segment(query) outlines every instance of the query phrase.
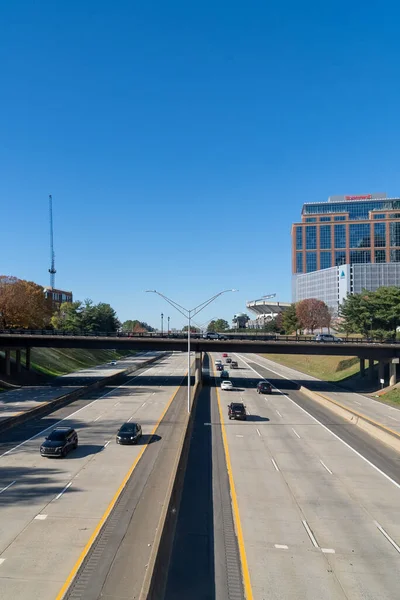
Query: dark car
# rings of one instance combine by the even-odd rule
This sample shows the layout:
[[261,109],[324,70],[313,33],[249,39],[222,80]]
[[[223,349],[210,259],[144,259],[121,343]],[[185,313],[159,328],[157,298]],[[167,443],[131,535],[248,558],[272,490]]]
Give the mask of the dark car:
[[216,370],[218,371],[222,371],[223,369],[223,365],[221,364],[217,364],[216,366]]
[[257,385],[257,393],[262,394],[271,394],[272,392],[272,385],[267,381],[259,381]]
[[247,418],[245,406],[243,403],[238,403],[232,402],[232,403],[228,405],[228,413],[229,419],[244,420]]
[[226,363],[228,364],[232,363],[232,359],[229,357],[226,358]]
[[220,377],[223,379],[229,379],[230,376],[228,371],[224,370],[222,370],[220,374]]
[[230,366],[233,370],[234,369],[238,368],[238,363],[237,361],[233,361],[232,359]]
[[76,449],[78,445],[78,437],[77,433],[73,428],[65,427],[55,427],[52,431],[45,439],[45,440],[40,447],[40,452],[42,456],[65,457],[69,451]]
[[117,434],[116,439],[117,444],[136,444],[142,435],[142,430],[141,426],[137,423],[133,423],[127,422],[122,425]]

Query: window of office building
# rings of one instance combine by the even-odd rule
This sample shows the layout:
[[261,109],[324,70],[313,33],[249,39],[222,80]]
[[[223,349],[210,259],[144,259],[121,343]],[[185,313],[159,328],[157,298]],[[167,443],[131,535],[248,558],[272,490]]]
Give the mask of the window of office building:
[[346,246],[346,226],[344,225],[336,225],[334,226],[335,230],[335,248],[345,248]]
[[348,213],[349,217],[349,220],[367,220],[369,217],[369,212],[374,210],[384,210],[397,209],[398,207],[396,201],[384,199],[380,200],[362,201],[356,202],[352,201],[344,202],[331,202],[321,203],[305,204],[303,208],[303,214],[307,215],[314,214],[339,213]]
[[346,220],[346,216],[335,216],[334,219],[334,221],[344,221]]
[[320,226],[320,248],[323,249],[330,249],[331,247],[331,226],[329,225],[324,225]]
[[316,252],[309,252],[307,253],[306,254],[306,271],[309,272],[316,271],[317,265]]
[[346,252],[344,251],[338,251],[336,252],[335,253],[335,266],[340,266],[346,264]]
[[375,247],[385,247],[386,245],[386,224],[384,223],[374,223],[374,243]]
[[366,223],[361,224],[350,224],[350,248],[365,248],[371,246],[370,228],[370,224]]
[[400,262],[400,250],[396,249],[391,249],[390,252],[390,262]]
[[302,273],[303,271],[303,253],[299,252],[297,253],[296,254],[296,273]]
[[306,229],[306,249],[308,250],[312,250],[316,249],[316,227],[315,225],[313,226],[307,226]]
[[390,218],[397,219],[399,219],[400,217],[400,213],[394,213],[390,215]]
[[320,257],[320,268],[323,269],[329,268],[332,266],[331,263],[332,259],[331,254],[331,252],[321,252]]
[[303,228],[301,227],[297,227],[296,230],[296,249],[299,250],[303,249]]
[[326,222],[331,221],[331,217],[321,217],[320,220],[322,222]]
[[386,261],[386,251],[384,250],[375,250],[375,262],[378,263],[385,263]]
[[306,218],[306,222],[316,222],[316,218],[314,217],[308,217],[310,218]]
[[368,250],[356,250],[350,252],[350,263],[370,263],[371,261],[371,252]]
[[400,246],[400,223],[395,222],[391,222],[390,225],[390,246]]
[[386,214],[384,213],[378,213],[380,214],[374,214],[373,217],[375,220],[381,219],[385,219],[386,218]]

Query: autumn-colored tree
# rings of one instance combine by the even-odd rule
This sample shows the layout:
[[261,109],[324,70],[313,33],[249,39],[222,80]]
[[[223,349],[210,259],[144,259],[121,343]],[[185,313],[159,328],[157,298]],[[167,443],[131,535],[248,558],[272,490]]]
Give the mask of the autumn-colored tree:
[[302,329],[307,329],[312,332],[317,328],[330,326],[331,316],[327,305],[323,301],[313,298],[300,301],[296,305],[296,315]]
[[13,328],[45,328],[49,323],[51,315],[51,305],[45,297],[44,288],[33,282],[22,280],[12,276],[0,276],[0,327],[4,329]]

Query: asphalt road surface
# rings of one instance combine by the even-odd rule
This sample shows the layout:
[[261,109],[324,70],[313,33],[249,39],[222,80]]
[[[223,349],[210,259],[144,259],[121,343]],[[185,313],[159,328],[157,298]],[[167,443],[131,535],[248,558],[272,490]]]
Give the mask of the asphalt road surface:
[[[307,398],[285,379],[246,358],[239,360],[239,369],[231,372],[236,391],[218,391],[222,409],[243,540],[243,550],[251,592],[250,597],[259,600],[393,600],[400,595],[400,488],[399,455]],[[242,400],[247,408],[247,420],[243,422],[228,420],[227,403]],[[258,395],[255,388],[257,381],[266,378],[275,386],[273,395]],[[214,354],[213,359],[222,358],[222,354]]]
[[[84,398],[42,419],[40,432],[37,423],[26,426],[23,440],[20,431],[11,430],[7,435],[15,437],[14,444],[10,436],[0,447],[0,600],[54,600],[67,581],[70,574],[124,480],[131,471],[130,485],[144,490],[155,460],[154,448],[163,442],[160,436],[151,437],[151,433],[179,388],[186,370],[186,355],[168,356],[143,371],[141,375],[132,377],[121,386],[98,394],[89,402]],[[40,442],[60,419],[62,424],[76,427],[79,437],[79,447],[64,459],[45,459],[39,455]],[[159,506],[148,505],[139,494],[136,500],[141,508],[141,518],[136,531],[139,540],[146,547],[137,558],[134,582],[139,588],[144,576],[146,563],[151,547],[151,527],[157,524]],[[138,446],[120,446],[115,443],[115,435],[120,425],[129,420],[141,422],[144,435]],[[102,574],[108,558],[101,556],[97,567]],[[134,467],[144,449],[143,459]],[[173,419],[169,424],[171,431],[175,426]],[[185,398],[183,393],[181,405],[185,407]],[[140,465],[140,475],[134,478]],[[169,479],[166,471],[163,478]],[[114,544],[116,552],[118,539]],[[80,596],[86,600],[89,595]]]
[[143,354],[126,358],[116,361],[116,365],[106,364],[85,369],[55,378],[49,385],[39,386],[28,386],[0,394],[0,421],[10,417],[15,416],[77,389],[86,386],[88,386],[102,379],[119,373],[126,369],[141,365],[152,356],[163,353],[157,352],[148,352]]

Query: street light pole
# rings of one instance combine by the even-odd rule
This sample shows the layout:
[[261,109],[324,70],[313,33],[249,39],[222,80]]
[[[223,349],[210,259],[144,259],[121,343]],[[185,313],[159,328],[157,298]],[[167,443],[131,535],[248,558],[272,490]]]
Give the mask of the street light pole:
[[[191,397],[191,363],[190,359],[191,343],[191,319],[200,312],[220,296],[225,293],[239,291],[235,289],[227,289],[216,294],[192,309],[188,309],[180,305],[171,299],[156,290],[146,290],[147,293],[154,293],[158,295],[168,302],[172,306],[185,317],[188,321],[188,380],[187,407],[188,413],[190,413]],[[163,313],[161,313],[162,319],[163,317]]]
[[163,317],[164,317],[163,313],[161,313],[161,335],[163,338]]

